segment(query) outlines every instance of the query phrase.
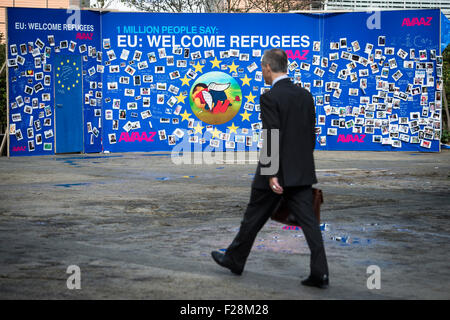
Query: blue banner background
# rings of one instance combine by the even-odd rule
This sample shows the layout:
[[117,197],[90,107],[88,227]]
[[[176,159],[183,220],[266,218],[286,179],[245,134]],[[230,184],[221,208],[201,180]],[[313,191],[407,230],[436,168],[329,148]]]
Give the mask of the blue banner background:
[[[228,140],[227,150],[257,150],[261,145],[261,122],[258,107],[260,94],[269,88],[256,74],[261,72],[259,52],[272,47],[281,47],[287,51],[290,65],[289,74],[295,82],[308,87],[315,98],[317,115],[317,149],[332,150],[417,151],[440,151],[441,110],[440,91],[436,90],[442,69],[431,54],[440,55],[440,26],[442,22],[439,10],[382,11],[374,18],[371,13],[313,14],[215,14],[99,13],[82,11],[82,24],[94,25],[95,30],[93,40],[75,40],[77,32],[16,30],[14,22],[53,22],[64,23],[68,15],[65,10],[9,8],[8,13],[9,45],[35,42],[38,37],[48,46],[47,35],[54,34],[57,45],[63,40],[78,42],[74,54],[80,54],[78,50],[81,44],[89,45],[102,53],[102,61],[83,53],[84,95],[88,95],[84,105],[84,122],[85,152],[98,152],[102,150],[113,152],[140,151],[170,151],[176,143],[187,137],[196,151],[208,148],[223,151]],[[220,124],[209,123],[195,114],[191,92],[196,82],[211,72],[220,72],[235,80],[242,94],[233,95],[241,102],[235,116]],[[49,154],[55,151],[44,151],[41,146],[34,151],[13,151],[27,144],[28,115],[23,113],[24,106],[12,109],[12,105],[18,95],[27,96],[23,91],[28,79],[20,73],[34,67],[34,61],[27,52],[25,66],[9,67],[10,105],[10,122],[21,128],[24,137],[20,142],[11,134],[10,155],[26,155]],[[246,45],[251,36],[269,37],[273,40],[297,38],[296,45],[281,43]],[[200,43],[204,36],[224,39],[220,46]],[[46,102],[53,109],[53,85],[30,97],[41,97],[41,92],[50,93],[51,100]],[[366,43],[373,44],[372,53],[381,48],[381,56],[372,58],[365,50]],[[147,37],[169,36],[164,43],[150,45]],[[346,40],[347,47],[330,48],[330,43]],[[12,113],[22,112],[22,121],[12,122]],[[347,79],[337,77],[341,70],[348,70]],[[381,80],[392,88],[376,88]],[[426,59],[419,59],[419,50],[426,50]],[[400,70],[402,76],[396,81],[391,75]],[[181,45],[181,51],[174,50],[172,41]],[[380,70],[374,74],[371,68],[372,61]],[[367,82],[367,89],[361,90],[361,79]],[[36,120],[41,109],[33,109],[33,115]],[[379,36],[384,37],[385,45],[378,45]],[[333,62],[338,66],[334,74],[330,69]],[[410,48],[415,50],[416,58],[410,58]],[[91,77],[87,71],[93,67],[97,70]],[[230,42],[232,36],[239,40],[239,45]],[[407,53],[406,57],[399,57],[399,49]],[[337,88],[326,88],[336,84],[341,90],[339,97]],[[357,95],[350,95],[349,89],[358,90]],[[159,50],[165,48],[165,56],[160,56]],[[53,48],[47,63],[52,63]],[[96,136],[91,132],[94,127],[99,131]],[[415,94],[407,93],[408,84]],[[184,49],[189,49],[188,57],[184,57]],[[360,48],[351,47],[356,40]],[[379,63],[382,56],[386,57],[385,63]],[[387,77],[381,77],[383,66]],[[368,24],[374,23],[376,28],[370,29]],[[388,65],[392,58],[397,65]],[[157,72],[158,67],[165,68],[161,73]],[[392,48],[393,52],[386,52],[385,48]],[[337,53],[338,59],[330,60]],[[410,137],[417,137],[413,144]],[[398,94],[407,94],[402,99]],[[423,140],[429,144],[421,146]],[[348,66],[354,60],[356,65]]]
[[[83,109],[84,123],[91,122],[99,131],[97,136],[87,132],[87,126],[84,124],[84,152],[102,152],[101,138],[102,134],[99,125],[100,114],[96,117],[93,112],[97,108],[101,110],[101,98],[95,99],[95,94],[101,90],[90,89],[90,82],[101,83],[101,74],[97,72],[90,76],[88,70],[94,66],[95,70],[102,62],[97,61],[97,56],[88,56],[88,51],[80,53],[79,49],[81,45],[90,46],[100,52],[100,18],[98,13],[89,11],[81,11],[80,24],[93,27],[93,31],[59,30],[30,30],[28,23],[42,23],[61,24],[61,30],[73,12],[60,9],[51,9],[7,8],[8,20],[8,46],[17,45],[18,55],[25,59],[24,64],[9,68],[9,92],[10,124],[16,123],[16,129],[21,129],[23,139],[18,141],[16,135],[10,135],[10,156],[44,155],[54,154],[55,150],[54,91],[55,71],[57,67],[53,62],[56,55],[55,48],[60,45],[61,41],[67,40],[69,46],[71,41],[77,42],[73,53],[68,48],[59,50],[61,54],[83,55],[83,96],[92,91],[91,97],[96,100],[97,107],[83,103]],[[47,72],[40,68],[35,67],[34,57],[27,47],[27,53],[22,55],[20,49],[20,44],[32,43],[32,49],[37,47],[36,42],[39,38],[44,44],[44,49],[39,51],[45,54],[45,48],[50,48],[50,53],[45,63],[51,65],[51,71]],[[29,95],[24,92],[25,85],[33,86],[44,81],[23,75],[30,69],[35,73],[41,72],[51,77],[51,84],[37,93],[33,91],[33,94]],[[32,110],[32,114],[24,113],[24,106],[31,105],[34,98],[50,108],[51,114],[44,113],[44,117],[39,119],[40,112],[45,110],[39,107]],[[27,145],[29,140],[35,140],[36,134],[41,134],[43,142],[40,146],[35,143],[35,150],[31,152]],[[23,107],[12,108],[12,103],[16,102],[18,96],[30,98],[30,103],[24,103]],[[29,126],[29,118],[33,115],[33,121],[40,119],[42,129],[36,130],[35,126]],[[12,122],[13,113],[21,113],[22,120],[18,122]],[[27,139],[27,128],[33,128],[34,134],[34,139]],[[50,46],[48,35],[54,35],[55,46]],[[45,138],[44,131],[53,130],[53,137]],[[44,119],[51,119],[51,126],[43,126]],[[43,101],[42,93],[50,95],[50,101]],[[51,143],[51,150],[44,150],[45,143]],[[8,50],[8,58],[14,58],[9,47]],[[93,37],[83,39],[83,34]],[[17,24],[18,23],[23,23],[23,26]]]

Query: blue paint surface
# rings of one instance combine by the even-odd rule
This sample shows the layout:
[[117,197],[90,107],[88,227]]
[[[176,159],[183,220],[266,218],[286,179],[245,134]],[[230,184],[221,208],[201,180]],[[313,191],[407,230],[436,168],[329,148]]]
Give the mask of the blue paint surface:
[[[84,152],[99,152],[103,149],[113,152],[170,151],[173,147],[168,144],[168,139],[148,138],[161,129],[170,135],[177,127],[185,131],[187,122],[167,107],[167,99],[175,97],[166,91],[152,88],[149,95],[152,125],[139,114],[147,109],[139,102],[136,110],[126,113],[118,128],[114,128],[111,118],[106,119],[106,111],[111,110],[113,120],[119,119],[119,111],[113,108],[113,99],[120,99],[120,109],[124,109],[140,95],[140,90],[150,84],[126,85],[137,92],[132,96],[124,96],[123,84],[119,84],[119,90],[108,89],[107,82],[119,82],[120,77],[130,77],[122,65],[117,72],[110,70],[106,62],[117,65],[122,62],[129,65],[137,48],[143,54],[136,62],[148,60],[147,54],[154,53],[156,57],[155,65],[166,68],[164,73],[154,74],[154,65],[150,65],[141,70],[133,65],[137,76],[152,74],[154,83],[163,82],[178,88],[187,101],[176,103],[198,124],[205,125],[192,111],[192,83],[184,84],[180,81],[197,62],[204,67],[200,73],[216,72],[219,66],[212,65],[212,57],[205,58],[205,50],[214,50],[213,56],[221,61],[220,70],[235,77],[242,92],[242,106],[246,103],[258,104],[264,82],[255,78],[258,70],[248,71],[252,64],[260,65],[260,55],[253,55],[253,49],[262,51],[271,47],[280,47],[291,52],[290,62],[297,63],[288,74],[309,85],[316,102],[317,117],[322,116],[325,121],[317,125],[321,132],[318,137],[326,138],[326,145],[315,144],[317,150],[356,150],[436,152],[440,150],[439,140],[432,140],[430,149],[404,141],[399,149],[376,142],[371,138],[382,135],[380,126],[375,126],[372,131],[361,131],[356,140],[351,123],[346,127],[340,127],[336,135],[328,135],[326,130],[334,126],[332,120],[350,121],[356,117],[348,112],[326,114],[325,105],[338,108],[359,107],[363,96],[372,98],[380,93],[375,84],[384,64],[380,62],[378,73],[372,73],[369,65],[364,66],[358,62],[352,71],[359,76],[355,82],[338,78],[339,71],[346,69],[351,60],[359,57],[368,58],[368,54],[364,52],[366,43],[374,45],[372,53],[379,48],[387,59],[395,58],[398,66],[391,70],[386,81],[393,82],[402,94],[414,78],[415,69],[406,68],[397,53],[400,48],[409,53],[409,49],[427,50],[427,62],[436,64],[430,57],[430,49],[439,53],[440,46],[448,44],[450,23],[438,9],[385,11],[380,12],[381,28],[367,28],[369,14],[365,12],[322,14],[187,14],[107,12],[100,13],[83,10],[81,16],[84,25],[93,26],[92,39],[77,39],[77,31],[51,31],[36,29],[16,28],[16,24],[41,23],[64,24],[67,19],[66,10],[52,9],[8,8],[7,13],[9,45],[16,45],[19,50],[21,44],[34,43],[38,39],[44,43],[41,55],[48,46],[49,50],[45,63],[51,65],[51,71],[44,71],[44,76],[52,76],[57,69],[57,57],[68,54],[73,58],[82,54],[83,99],[91,90],[92,94],[80,106],[83,116]],[[21,76],[28,71],[41,72],[44,68],[36,67],[31,52],[21,54],[25,59],[24,64],[9,68],[9,122],[13,123],[13,114],[21,114],[21,120],[15,117],[15,123],[22,135],[11,135],[10,152],[12,156],[53,154],[64,132],[55,132],[55,120],[46,129],[39,125],[35,132],[53,129],[54,137],[43,138],[43,144],[36,145],[34,151],[30,151],[26,134],[31,116],[35,120],[40,119],[41,108],[34,108],[31,114],[23,113],[15,104],[17,97],[42,99],[42,93],[50,93],[50,100],[45,102],[53,113],[43,118],[50,118],[54,115],[56,80],[41,91],[29,94],[24,91],[25,85],[38,83],[31,77]],[[153,26],[174,26],[181,24],[188,29],[197,29],[190,35],[166,30],[148,36],[166,36],[179,45],[185,36],[188,44],[179,46],[191,50],[187,55],[172,53],[172,45],[150,43],[145,35],[128,27],[149,26],[149,20]],[[220,132],[227,132],[232,122],[240,129],[248,129],[248,135],[255,133],[251,125],[260,121],[260,111],[252,111],[248,120],[243,120],[241,107],[236,116],[227,122],[214,125]],[[419,94],[401,101],[399,106],[391,110],[394,116],[410,118],[412,112],[423,112]],[[430,26],[402,26],[403,19],[414,17],[432,17]],[[302,37],[301,41],[263,45],[259,39]],[[212,36],[223,37],[223,43],[194,45],[193,35],[199,39]],[[158,51],[165,47],[167,56],[173,56],[176,62],[185,59],[185,66],[168,65],[165,58],[160,58]],[[77,40],[73,53],[67,49],[55,50],[62,40]],[[139,120],[141,127],[129,133],[122,128],[123,122]],[[386,115],[372,114],[367,110],[358,116],[364,120],[387,119]],[[333,90],[326,90],[326,82],[338,82],[343,92],[335,98]],[[362,78],[368,79],[368,87],[355,95],[349,95],[349,89],[358,89]],[[87,45],[103,53],[103,57],[79,51],[81,45]],[[342,37],[346,39],[346,48],[331,49],[329,43],[339,42]],[[329,58],[327,66],[312,64],[314,56]],[[119,58],[123,48],[131,52],[126,62]],[[237,56],[225,55],[222,59],[221,52],[236,48]],[[429,103],[435,95],[435,86],[428,86]],[[178,122],[160,123],[160,118],[178,118]],[[205,27],[213,27],[214,33],[210,34],[198,32]],[[391,77],[397,69],[404,75],[396,81]],[[202,132],[206,143],[212,139],[212,132]],[[372,105],[388,103],[385,98],[378,97]],[[90,84],[103,82],[103,88],[90,89]],[[331,63],[336,63],[338,72],[332,74],[329,70]],[[47,36],[55,35],[56,46],[50,45]],[[169,81],[166,75],[179,71],[179,76]],[[394,47],[394,55],[384,54],[386,47]],[[107,134],[116,134],[116,140],[110,144]],[[165,95],[166,99],[162,104],[157,103],[158,95]],[[378,45],[378,36],[385,36],[385,44]],[[103,63],[104,73],[96,72],[95,68]],[[364,68],[370,72],[366,77],[358,75]],[[102,45],[101,38],[110,40],[107,48]],[[96,135],[88,131],[88,122],[95,129]],[[315,73],[316,67],[325,72],[322,77]],[[243,132],[238,131],[230,135],[230,141]],[[358,41],[359,49],[352,49],[352,41]],[[239,67],[233,73],[229,66],[233,63]],[[249,85],[243,85],[244,75],[250,79]],[[109,49],[115,52],[115,59],[108,56]],[[258,40],[253,46],[248,40],[253,37]],[[307,71],[301,68],[303,62],[311,68]],[[348,60],[341,55],[346,52],[352,55]],[[331,60],[330,55],[339,53],[339,58]],[[237,36],[239,41],[232,43],[231,36]],[[201,59],[192,57],[197,50]],[[247,54],[247,59],[241,59],[240,54]],[[53,148],[44,150],[45,143]],[[315,41],[320,42],[317,48],[313,47]],[[92,75],[87,71],[94,67]],[[8,48],[9,59],[13,56]],[[253,140],[252,149],[257,149]],[[413,60],[409,56],[404,60]]]
[[[77,39],[77,29],[67,30],[50,31],[42,29],[28,29],[28,23],[47,23],[65,25],[69,16],[66,9],[22,8],[7,8],[8,24],[8,35],[9,43],[17,45],[20,54],[25,60],[23,65],[19,64],[17,68],[9,68],[9,90],[10,122],[12,113],[22,113],[22,120],[16,123],[16,128],[21,130],[24,139],[18,140],[15,135],[11,135],[10,152],[11,156],[51,155],[55,153],[55,142],[62,138],[57,135],[54,118],[56,105],[55,94],[58,82],[56,75],[57,69],[57,57],[65,55],[82,57],[78,48],[83,45],[94,47],[97,51],[101,51],[100,14],[86,10],[79,11],[81,24],[92,26],[92,38]],[[102,80],[101,73],[96,72],[91,77],[87,71],[98,64],[96,55],[88,56],[88,51],[82,54],[88,57],[87,61],[83,61],[79,70],[81,79],[78,84],[84,82],[83,91],[80,96],[77,107],[84,118],[78,127],[82,137],[84,132],[84,152],[101,152],[101,130],[98,119],[94,114],[94,108],[101,108],[102,99],[98,99],[98,105],[94,107],[84,103],[84,94],[88,94],[90,90],[90,81],[98,82]],[[24,107],[12,109],[11,105],[19,96],[32,99],[36,98],[47,106],[52,113],[45,113],[43,119],[39,116],[44,109],[34,107],[30,115],[23,112]],[[27,130],[32,116],[33,122],[40,119],[40,125],[34,134],[42,134],[42,144],[36,144],[33,152],[28,147]],[[33,43],[32,48],[38,48],[36,44],[37,38],[44,43],[44,47],[40,51],[41,55],[34,57],[29,50],[23,55],[19,45]],[[50,76],[50,85],[45,85],[43,80],[36,81],[34,76],[28,77],[21,74],[29,70],[35,73],[43,72],[44,76]],[[62,49],[57,53],[55,49],[64,40],[76,42],[75,50],[71,53],[68,48]],[[24,92],[25,85],[33,86],[39,83],[44,84],[43,89],[39,91],[34,90],[30,96]],[[87,131],[87,122],[89,122],[100,131],[97,137]],[[35,58],[44,55],[46,59],[42,66],[35,69]],[[50,101],[43,101],[41,96],[45,93],[50,94]],[[49,34],[54,36],[55,45],[51,46],[48,38]],[[53,130],[53,136],[45,137],[44,131]],[[49,118],[53,121],[47,126],[43,126],[44,120]],[[16,23],[23,23],[26,29],[16,28]],[[47,71],[43,68],[45,64],[51,65],[51,70]],[[43,149],[46,143],[51,145],[51,149]],[[45,53],[48,47],[50,52]],[[97,89],[94,93],[94,99],[96,91],[102,91]],[[31,102],[26,104],[31,106]],[[91,135],[93,140],[91,145]]]
[[112,158],[119,157],[124,157],[121,155],[118,155],[114,156],[81,156],[66,158],[67,157],[59,158],[54,159],[57,160],[61,160],[59,161],[70,160],[77,160],[94,159]]
[[88,185],[91,183],[75,183],[71,184],[57,184],[53,186],[62,187],[69,188],[75,186],[81,186]]
[[82,60],[81,55],[58,55],[55,59],[55,82],[55,133],[57,137],[56,141],[55,152],[58,153],[83,152],[83,134],[82,105],[83,101],[82,92]]

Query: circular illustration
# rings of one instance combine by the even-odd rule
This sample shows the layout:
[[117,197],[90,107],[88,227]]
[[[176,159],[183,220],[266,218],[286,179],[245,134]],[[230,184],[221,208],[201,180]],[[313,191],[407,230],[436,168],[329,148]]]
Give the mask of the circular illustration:
[[242,100],[242,93],[240,87],[235,79],[226,73],[220,72],[209,72],[199,77],[192,85],[190,95],[190,103],[193,113],[203,122],[209,124],[222,124],[231,120],[238,112],[241,106]]

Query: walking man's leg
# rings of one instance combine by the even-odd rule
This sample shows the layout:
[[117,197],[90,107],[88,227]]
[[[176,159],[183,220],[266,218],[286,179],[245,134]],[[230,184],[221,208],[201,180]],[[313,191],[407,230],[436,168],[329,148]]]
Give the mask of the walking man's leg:
[[270,217],[282,197],[269,190],[252,188],[249,202],[246,210],[238,233],[228,248],[222,260],[223,264],[222,264],[213,256],[214,260],[223,266],[228,267],[235,273],[241,274],[256,237],[258,233]]
[[319,223],[316,218],[313,209],[313,196],[311,186],[306,186],[304,187],[297,187],[285,188],[285,196],[289,210],[289,211],[293,213],[298,223],[302,229],[311,252],[310,267],[311,271],[310,276],[315,279],[322,280],[326,279],[328,284],[328,267],[322,235],[320,229]]

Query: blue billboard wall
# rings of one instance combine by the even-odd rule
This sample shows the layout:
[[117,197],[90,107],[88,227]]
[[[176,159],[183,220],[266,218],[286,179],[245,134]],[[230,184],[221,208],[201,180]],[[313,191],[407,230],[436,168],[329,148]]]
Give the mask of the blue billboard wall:
[[[10,141],[9,151],[11,156],[40,155],[55,154],[55,140],[57,140],[55,125],[55,91],[62,88],[63,84],[58,79],[63,76],[64,66],[69,63],[74,63],[70,57],[82,56],[81,66],[76,65],[78,79],[63,88],[69,95],[71,88],[76,89],[81,85],[83,90],[82,96],[74,105],[82,112],[83,122],[92,124],[92,128],[88,132],[86,124],[83,131],[84,152],[101,152],[101,104],[102,100],[101,79],[101,68],[100,23],[99,14],[95,12],[51,9],[7,8],[8,26],[9,119]],[[64,55],[68,59],[55,65],[56,57]]]
[[366,12],[337,14],[329,15],[325,21],[325,32],[323,57],[328,58],[329,67],[325,68],[323,93],[325,102],[316,101],[319,128],[321,132],[318,136],[319,143],[324,150],[364,150],[439,151],[440,145],[441,113],[441,82],[437,92],[436,88],[442,74],[442,61],[440,57],[439,26],[440,10],[421,10],[415,11]]
[[[108,151],[113,152],[140,151],[169,151],[183,141],[193,150],[258,150],[262,145],[259,96],[271,87],[264,85],[260,64],[261,56],[266,48],[278,47],[286,50],[289,60],[289,74],[294,82],[310,90],[315,98],[316,110],[317,149],[332,150],[415,151],[435,152],[440,150],[442,70],[442,59],[440,55],[440,10],[389,11],[365,13],[321,14],[200,14],[106,13],[83,12],[84,24],[95,26],[93,40],[75,40],[78,32],[51,32],[14,29],[16,21],[66,21],[66,10],[59,10],[60,14],[38,16],[33,9],[8,9],[9,45],[47,40],[48,34],[56,34],[57,42],[65,40],[86,43],[96,49],[96,58],[83,52],[84,92],[84,152]],[[26,134],[31,124],[28,115],[23,113],[25,103],[18,107],[17,95],[28,96],[23,90],[27,80],[18,81],[20,73],[28,69],[20,65],[10,68],[10,123]],[[17,142],[16,134],[11,134],[10,155],[50,154],[55,151],[29,150],[27,135]],[[35,120],[40,117],[40,107],[32,112]],[[51,65],[54,47],[50,47],[51,54],[47,61]],[[22,113],[22,120],[16,115],[13,122],[12,114]],[[52,100],[44,102],[53,108]]]
[[193,144],[192,149],[197,151],[200,143],[202,151],[210,145],[213,150],[248,149],[257,150],[261,125],[259,107],[259,96],[265,88],[260,66],[261,56],[264,49],[272,47],[283,47],[301,58],[310,56],[312,40],[320,37],[319,16],[301,16],[293,14],[278,14],[274,15],[258,14],[162,14],[150,15],[146,13],[108,13],[102,16],[105,62],[106,66],[104,75],[105,93],[109,100],[104,102],[104,149],[112,152],[133,151],[171,150],[173,145],[183,139],[188,139]]
[[441,51],[443,52],[447,47],[450,43],[450,21],[441,11]]

